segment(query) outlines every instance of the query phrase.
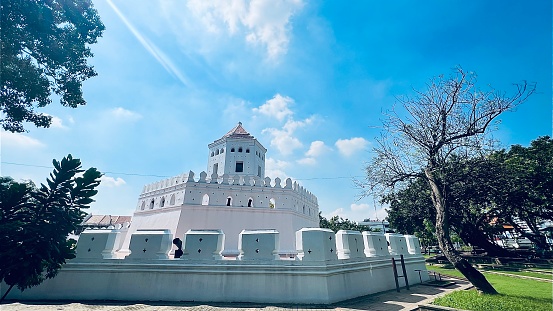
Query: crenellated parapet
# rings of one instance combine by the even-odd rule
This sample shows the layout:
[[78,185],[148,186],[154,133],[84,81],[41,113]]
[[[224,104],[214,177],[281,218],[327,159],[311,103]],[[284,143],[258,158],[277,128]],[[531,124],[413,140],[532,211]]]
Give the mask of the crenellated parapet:
[[[402,255],[407,258],[422,257],[418,238],[412,235],[390,234],[383,235],[349,230],[340,230],[336,235],[331,229],[317,228],[303,228],[295,232],[297,256],[295,260],[310,261],[360,260],[368,258],[380,258],[385,260],[394,256]],[[240,253],[236,258],[227,258],[227,260],[249,261],[254,260],[271,261],[283,259],[278,255],[279,239],[279,231],[272,229],[262,230],[242,230],[239,237],[238,246]],[[221,229],[197,230],[187,230],[183,237],[183,254],[180,259],[189,261],[198,260],[223,260],[225,234]],[[130,246],[131,251],[125,260],[158,260],[169,259],[173,235],[169,229],[159,229],[155,230],[140,230],[132,234]],[[112,254],[116,251],[114,242],[119,230],[86,230],[77,245],[77,261],[94,261],[117,258]],[[380,236],[383,243],[374,243]],[[406,245],[414,245],[408,251]],[[381,245],[385,248],[376,250]]]
[[281,209],[287,209],[311,217],[318,217],[318,198],[302,186],[289,178],[285,180],[278,178],[272,180],[269,176],[262,179],[257,176],[221,175],[214,174],[210,176],[203,170],[197,178],[195,172],[190,172],[145,185],[138,201],[137,211],[147,211],[162,208],[176,207],[186,205],[201,205],[210,206]]

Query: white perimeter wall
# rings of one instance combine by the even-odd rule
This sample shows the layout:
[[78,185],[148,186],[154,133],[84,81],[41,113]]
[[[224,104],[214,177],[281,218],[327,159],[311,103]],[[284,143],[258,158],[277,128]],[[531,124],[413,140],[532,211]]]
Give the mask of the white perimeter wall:
[[[56,277],[23,292],[14,287],[6,299],[43,300],[112,300],[135,301],[188,301],[233,302],[293,303],[316,304],[327,304],[387,290],[395,289],[395,285],[390,257],[387,258],[373,258],[338,260],[322,262],[280,261],[262,262],[214,261],[201,263],[178,259],[141,261],[111,259],[94,263],[70,262],[64,266]],[[423,257],[418,255],[405,257],[406,268],[410,284],[420,283],[417,269],[425,270]],[[4,294],[8,287],[2,283],[0,292]],[[423,282],[428,280],[428,274],[422,273]],[[400,285],[404,287],[404,281],[400,278]]]
[[186,232],[190,229],[221,229],[225,235],[225,242],[223,254],[238,254],[238,238],[241,231],[245,229],[276,229],[279,233],[280,244],[279,253],[296,253],[295,232],[302,228],[319,227],[319,221],[308,215],[301,215],[290,210],[230,207],[219,207],[196,205],[186,205],[177,207],[160,209],[135,213],[132,220],[131,226],[123,244],[122,253],[126,254],[130,241],[131,235],[138,229],[170,229],[174,237],[179,237],[182,241]]

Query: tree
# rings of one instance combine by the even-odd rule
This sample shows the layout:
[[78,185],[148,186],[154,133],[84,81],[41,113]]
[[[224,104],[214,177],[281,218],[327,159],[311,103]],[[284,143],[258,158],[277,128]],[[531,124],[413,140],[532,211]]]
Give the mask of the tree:
[[[543,136],[531,142],[530,147],[523,147],[519,145],[513,145],[508,152],[504,150],[497,152],[493,155],[495,160],[502,164],[508,175],[502,192],[495,199],[497,205],[501,206],[504,211],[500,216],[501,220],[512,225],[518,233],[529,238],[540,249],[549,250],[550,246],[546,242],[546,236],[539,225],[545,220],[553,220],[553,139],[547,136]],[[521,225],[521,221],[526,224],[531,233],[526,232]]]
[[515,95],[509,96],[495,90],[483,91],[476,88],[476,75],[464,72],[459,66],[450,78],[439,77],[431,80],[424,92],[416,91],[415,97],[397,98],[405,110],[405,114],[392,110],[384,122],[384,129],[374,149],[375,155],[366,167],[366,179],[362,182],[367,195],[381,193],[386,189],[397,187],[404,187],[407,181],[418,178],[422,178],[427,181],[431,189],[430,195],[436,214],[436,237],[441,250],[447,258],[479,291],[492,294],[497,293],[491,284],[454,249],[450,236],[450,195],[444,185],[448,177],[446,170],[447,160],[453,157],[466,158],[480,153],[490,146],[488,134],[496,119],[502,113],[512,109],[524,101],[533,93],[535,86],[524,83],[517,86]]
[[2,261],[0,268],[0,281],[4,281],[10,287],[0,301],[4,299],[12,288],[16,286],[21,290],[38,285],[46,279],[54,277],[67,259],[74,258],[74,241],[68,240],[68,235],[76,230],[86,215],[82,210],[88,208],[93,201],[92,197],[98,192],[94,189],[100,184],[101,173],[94,168],[83,171],[80,160],[69,155],[60,161],[53,160],[54,169],[47,181],[38,188],[31,182],[17,182],[9,177],[0,177],[0,257]]
[[0,111],[4,114],[0,122],[4,130],[15,132],[24,132],[23,122],[32,122],[38,127],[49,127],[51,123],[51,116],[34,111],[51,103],[50,94],[54,93],[60,96],[60,103],[64,106],[75,108],[86,103],[82,93],[82,81],[97,75],[92,66],[87,65],[87,58],[94,56],[87,45],[95,43],[105,28],[90,0],[13,0],[11,1],[2,1],[0,5],[1,37],[1,100]]
[[334,216],[327,220],[319,211],[319,216],[320,222],[319,226],[322,228],[332,229],[335,233],[340,230],[368,231],[372,230],[367,226],[360,225],[348,219],[344,219],[338,215]]
[[[496,234],[494,227],[490,225],[490,220],[495,219],[503,213],[502,207],[494,203],[496,197],[508,190],[508,178],[498,163],[489,159],[489,157],[462,159],[453,158],[449,160],[444,170],[448,178],[443,180],[443,187],[449,195],[449,220],[451,231],[461,238],[464,243],[484,249],[491,256],[515,256],[517,255],[491,242]],[[424,178],[420,177],[408,183],[405,188],[398,190],[386,195],[383,200],[390,205],[388,216],[391,223],[400,230],[409,233],[417,231],[421,234],[427,230],[429,226],[425,222],[435,219],[435,210],[430,196],[431,190],[430,186]],[[430,223],[434,229],[434,220]]]
[[[449,203],[451,229],[458,234],[465,243],[482,248],[491,256],[516,256],[517,254],[507,250],[494,243],[494,237],[503,229],[491,223],[512,225],[517,233],[532,240],[539,249],[547,250],[551,247],[546,242],[545,232],[540,231],[543,221],[553,219],[553,140],[546,135],[531,142],[531,146],[526,148],[516,144],[508,150],[495,151],[483,157],[460,160],[453,158],[448,161],[447,174],[448,178],[443,181],[451,199]],[[430,188],[427,182],[422,178],[418,178],[414,181],[409,182],[405,188],[387,194],[383,200],[389,204],[388,219],[396,228],[408,233],[416,232],[424,227],[423,220],[435,218],[432,203],[429,196]],[[531,233],[524,230],[520,223],[526,224]]]

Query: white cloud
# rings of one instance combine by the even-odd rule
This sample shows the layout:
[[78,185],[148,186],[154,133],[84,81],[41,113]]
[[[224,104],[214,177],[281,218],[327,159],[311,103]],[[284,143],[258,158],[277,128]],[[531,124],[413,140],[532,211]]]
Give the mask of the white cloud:
[[51,128],[67,129],[67,127],[63,125],[62,119],[58,117],[50,115],[52,117],[50,127]]
[[111,109],[110,112],[111,116],[112,116],[120,120],[132,121],[136,121],[142,118],[142,116],[138,113],[125,109],[121,107],[116,107],[118,108]]
[[345,218],[344,208],[339,208],[325,215],[324,213],[322,216],[328,219],[333,218],[331,217],[338,216],[344,218]]
[[231,35],[239,34],[244,37],[247,42],[254,44],[259,44],[265,47],[269,59],[275,59],[287,52],[288,48],[290,32],[290,20],[294,13],[301,9],[303,5],[302,0],[277,0],[273,1],[259,0],[246,1],[244,0],[189,0],[187,5],[189,9],[200,21],[206,28],[208,32],[215,33],[219,33],[221,28],[226,28]]
[[272,158],[266,158],[265,165],[265,175],[270,178],[274,179],[277,177],[281,178],[281,180],[285,180],[286,178],[291,177],[283,170],[286,169],[289,165],[289,163],[285,161],[280,160],[276,160]]
[[300,164],[307,165],[315,165],[317,163],[316,159],[310,157],[306,157],[296,161]]
[[351,156],[352,155],[357,151],[365,149],[369,143],[368,141],[363,138],[359,137],[354,137],[356,138],[346,139],[339,139],[335,144],[341,154],[347,157]]
[[254,111],[270,117],[274,117],[281,122],[285,117],[293,115],[293,113],[288,107],[288,105],[293,104],[294,100],[287,96],[282,96],[277,93],[272,99],[268,100],[261,106],[252,110]]
[[108,188],[117,187],[127,184],[126,183],[122,178],[118,177],[116,178],[105,176],[105,175],[100,178],[101,182],[100,186],[110,187]]
[[291,135],[294,133],[286,130],[281,130],[273,128],[263,129],[261,133],[269,133],[273,137],[270,142],[272,146],[279,150],[282,155],[287,155],[292,154],[294,150],[302,147],[303,146],[299,139]]
[[368,210],[370,207],[370,205],[365,203],[358,204],[354,203],[350,205],[350,207],[352,211],[359,211]]
[[306,152],[306,156],[309,157],[318,157],[318,156],[331,149],[325,145],[323,141],[313,141],[310,146],[310,149]]
[[314,165],[317,163],[316,158],[320,156],[320,155],[329,150],[331,149],[325,145],[324,142],[320,141],[313,141],[310,146],[309,150],[306,152],[305,157],[297,161],[298,163],[306,165]]
[[2,131],[0,134],[0,138],[2,147],[8,147],[26,149],[40,148],[46,145],[34,138],[18,133],[14,133]]
[[288,155],[292,154],[294,150],[302,147],[303,145],[298,138],[294,137],[294,132],[299,128],[312,124],[315,118],[314,116],[308,118],[301,121],[298,121],[291,119],[288,120],[281,129],[271,128],[262,129],[262,133],[269,133],[272,137],[271,142],[271,146],[275,147],[283,155]]

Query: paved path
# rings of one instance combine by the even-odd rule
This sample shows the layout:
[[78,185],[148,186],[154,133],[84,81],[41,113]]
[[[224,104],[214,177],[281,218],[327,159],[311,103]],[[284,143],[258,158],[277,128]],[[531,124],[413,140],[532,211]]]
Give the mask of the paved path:
[[419,304],[429,303],[437,297],[448,293],[454,290],[467,289],[471,284],[463,280],[454,280],[456,284],[443,288],[421,285],[413,285],[409,291],[403,288],[399,294],[394,290],[358,298],[330,305],[271,305],[252,303],[187,303],[153,302],[138,303],[130,302],[84,302],[80,303],[64,302],[30,302],[17,302],[0,305],[0,311],[28,311],[33,310],[60,311],[86,311],[90,310],[99,311],[165,311],[173,310],[186,311],[206,310],[219,311],[239,311],[262,310],[270,311],[277,310],[306,310],[310,311],[325,310],[347,311],[366,310],[385,311],[416,310]]

